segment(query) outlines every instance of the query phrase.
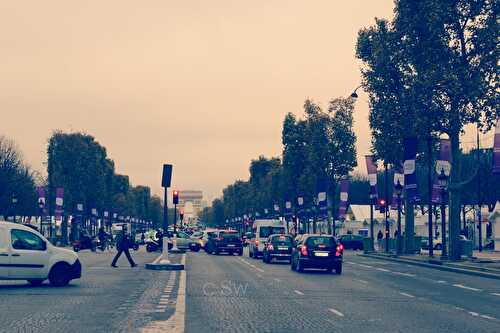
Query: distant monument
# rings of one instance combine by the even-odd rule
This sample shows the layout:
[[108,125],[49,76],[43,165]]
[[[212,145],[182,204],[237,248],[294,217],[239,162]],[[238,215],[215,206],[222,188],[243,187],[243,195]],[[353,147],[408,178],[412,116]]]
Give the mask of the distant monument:
[[197,222],[199,214],[203,208],[203,192],[198,190],[180,190],[179,199],[178,209],[184,211],[184,222],[189,224],[193,224]]

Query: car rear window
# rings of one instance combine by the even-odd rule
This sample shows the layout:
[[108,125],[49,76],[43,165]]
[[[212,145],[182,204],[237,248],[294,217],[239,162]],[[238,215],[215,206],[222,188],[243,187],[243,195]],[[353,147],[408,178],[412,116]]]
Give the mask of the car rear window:
[[275,234],[280,234],[285,233],[285,228],[283,227],[277,227],[265,226],[260,228],[259,235],[262,238],[268,238],[270,235]]
[[271,242],[274,243],[276,243],[290,245],[292,244],[292,239],[290,236],[286,236],[282,235],[284,236],[274,236],[271,238]]
[[221,233],[221,237],[223,237],[225,239],[232,239],[237,238],[240,236],[236,233]]
[[307,246],[316,246],[323,245],[329,247],[333,247],[335,244],[334,239],[331,237],[323,237],[320,236],[316,237],[309,237],[306,242]]

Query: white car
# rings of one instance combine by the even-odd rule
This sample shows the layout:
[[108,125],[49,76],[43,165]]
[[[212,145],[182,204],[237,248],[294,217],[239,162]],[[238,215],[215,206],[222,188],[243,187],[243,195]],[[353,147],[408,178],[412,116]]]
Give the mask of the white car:
[[81,264],[76,253],[70,250],[59,248],[52,245],[47,239],[34,229],[20,224],[0,221],[0,280],[26,280],[33,285],[41,285],[46,278],[54,286],[66,286],[72,279],[77,279],[81,277]]

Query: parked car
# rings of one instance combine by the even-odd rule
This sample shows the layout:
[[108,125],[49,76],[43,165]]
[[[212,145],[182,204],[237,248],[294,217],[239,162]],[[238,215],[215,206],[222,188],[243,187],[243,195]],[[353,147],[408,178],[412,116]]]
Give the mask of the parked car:
[[291,269],[301,272],[308,268],[318,268],[325,269],[330,272],[335,269],[336,274],[341,274],[342,272],[343,246],[335,237],[328,235],[309,234],[302,237],[292,251]]
[[188,234],[182,231],[178,231],[176,240],[177,246],[177,248],[187,250],[191,250],[195,252],[199,251],[201,247],[197,238],[193,237],[192,237]]
[[290,263],[293,244],[293,239],[291,235],[284,235],[281,234],[277,235],[271,235],[268,239],[264,245],[263,254],[263,261],[266,263],[272,263],[273,259],[278,260],[286,260]]
[[237,231],[233,230],[221,230],[215,232],[209,233],[208,241],[205,247],[205,251],[210,254],[219,254],[225,252],[231,254],[237,253],[240,257],[243,253],[243,245],[242,240],[239,235]]
[[81,277],[81,264],[76,253],[70,250],[56,247],[51,244],[45,237],[35,230],[17,223],[2,222],[0,224],[0,280],[27,280],[31,285],[38,286],[48,279],[53,286],[66,286],[72,279],[77,279]]
[[358,235],[347,234],[345,235],[341,235],[339,238],[340,243],[344,246],[344,249],[362,250],[363,248],[363,237]]

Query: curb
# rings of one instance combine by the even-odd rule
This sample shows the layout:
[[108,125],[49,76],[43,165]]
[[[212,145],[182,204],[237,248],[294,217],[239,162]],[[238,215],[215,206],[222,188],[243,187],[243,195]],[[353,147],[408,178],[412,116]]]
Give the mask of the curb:
[[438,264],[427,263],[423,262],[419,262],[412,260],[383,256],[371,254],[358,254],[359,256],[376,259],[397,262],[408,264],[445,271],[453,272],[467,275],[478,276],[493,279],[500,280],[500,274],[489,273],[487,272],[447,266],[447,265],[442,263]]

